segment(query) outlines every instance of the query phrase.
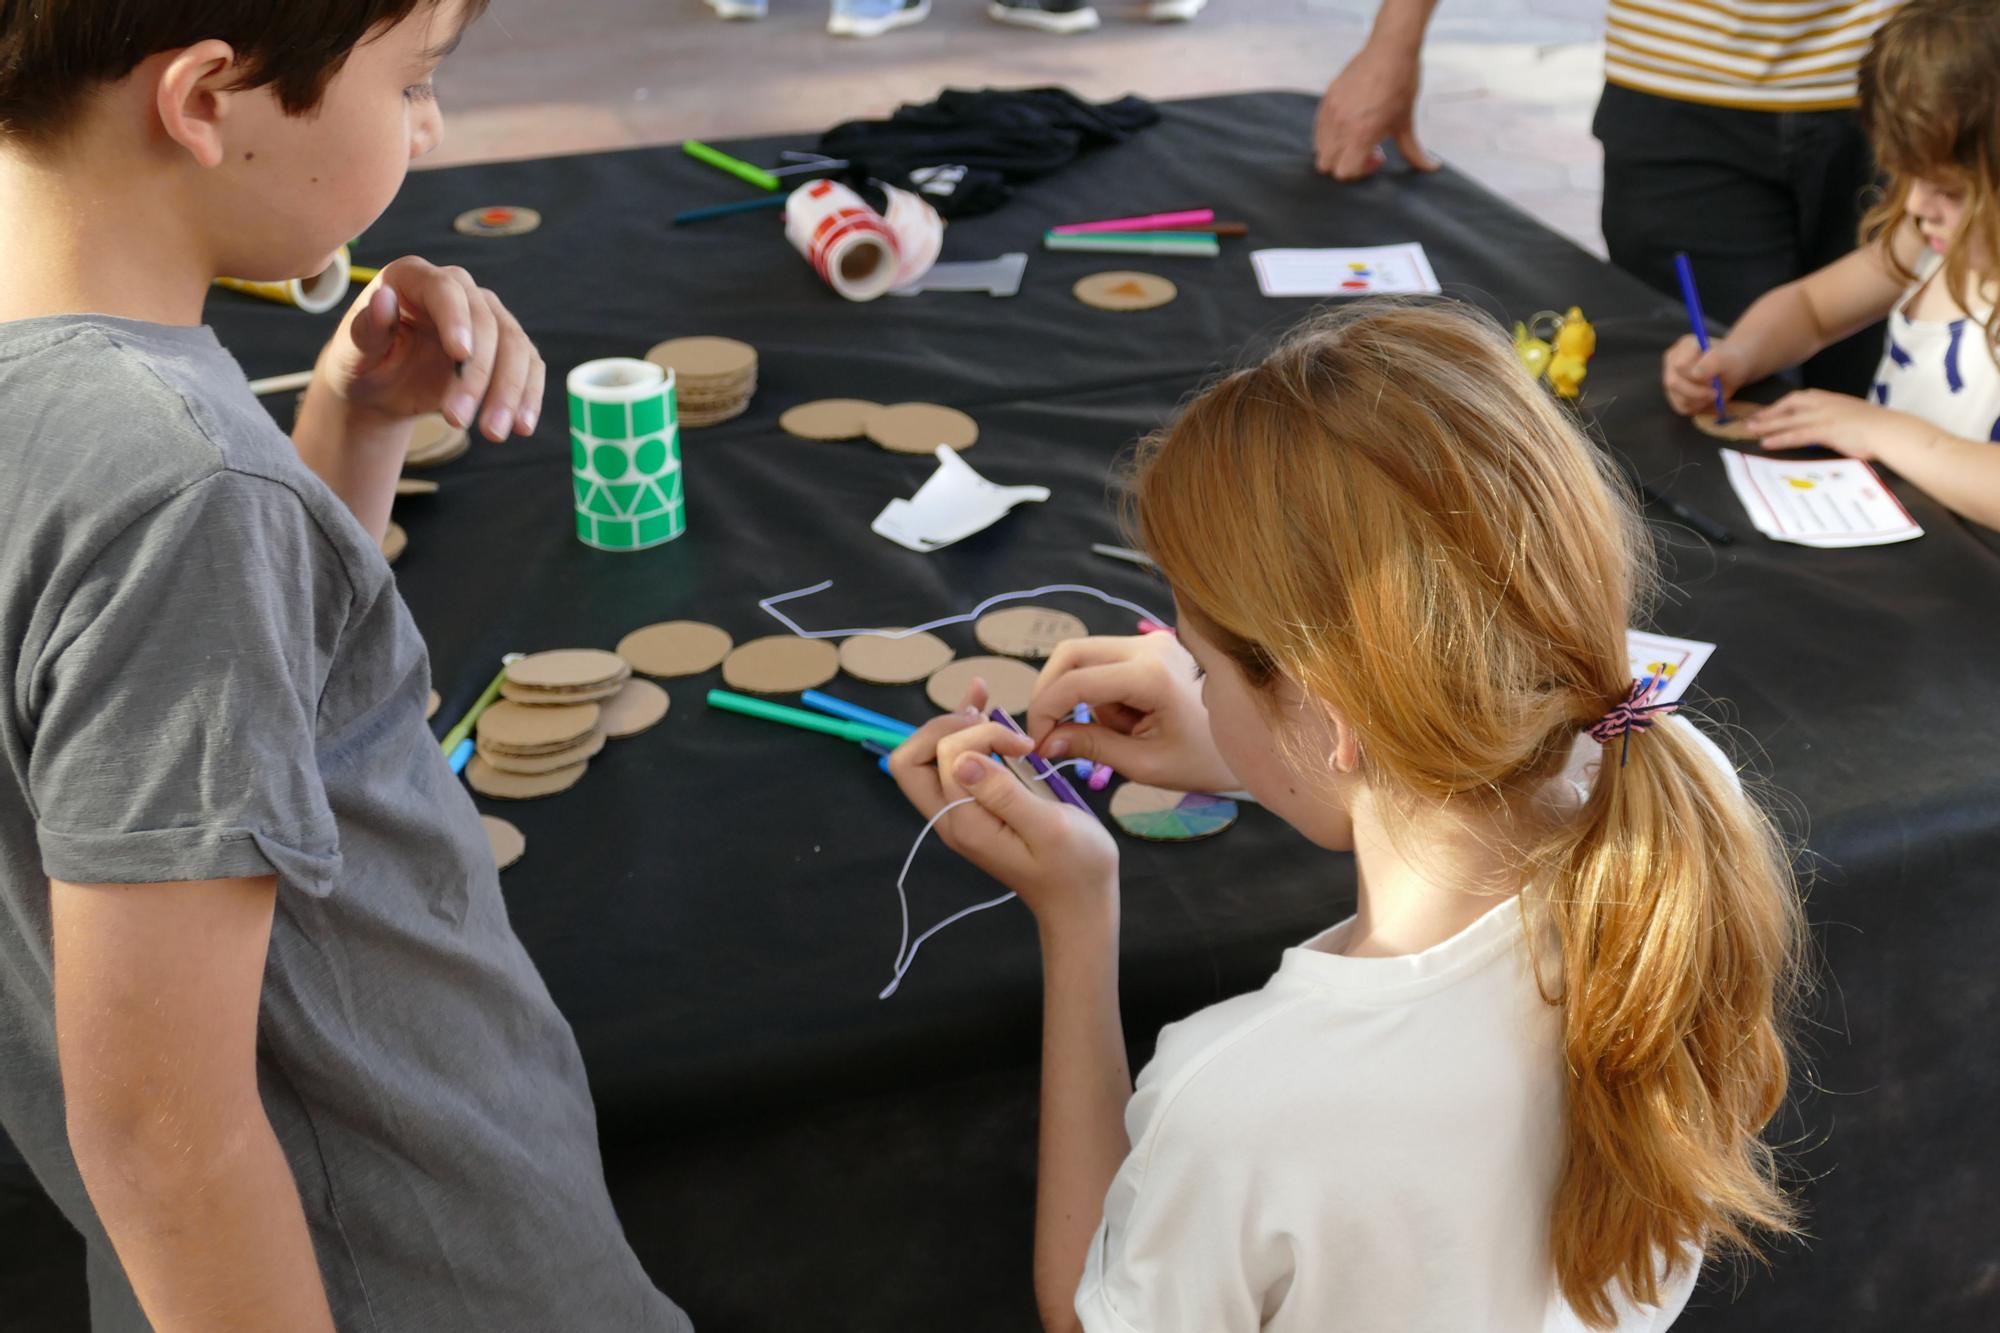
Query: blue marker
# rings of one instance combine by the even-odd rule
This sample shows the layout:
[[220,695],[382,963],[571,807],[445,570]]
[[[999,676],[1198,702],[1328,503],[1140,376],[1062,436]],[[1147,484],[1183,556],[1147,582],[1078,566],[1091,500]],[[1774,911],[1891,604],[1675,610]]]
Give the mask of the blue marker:
[[459,743],[448,758],[449,766],[455,776],[462,773],[474,751],[475,742],[469,737]]
[[[1710,350],[1710,343],[1689,257],[1685,252],[1675,252],[1675,264],[1693,331],[1704,354]],[[1715,398],[1717,423],[1729,421],[1721,381],[1719,376],[1712,379]]]
[[917,727],[815,690],[807,690],[802,693],[800,701],[810,708],[829,715],[891,731],[906,737],[915,733]]

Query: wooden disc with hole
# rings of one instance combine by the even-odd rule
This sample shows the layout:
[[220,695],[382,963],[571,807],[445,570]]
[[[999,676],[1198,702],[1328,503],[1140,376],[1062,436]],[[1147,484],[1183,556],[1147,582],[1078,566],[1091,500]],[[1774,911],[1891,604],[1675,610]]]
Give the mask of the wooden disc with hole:
[[427,721],[433,718],[441,706],[441,697],[437,691],[433,689],[428,692],[424,717]]
[[531,654],[508,664],[506,668],[506,680],[523,687],[542,690],[587,689],[623,679],[630,671],[630,665],[617,653],[596,649],[560,649]]
[[441,487],[436,480],[402,477],[395,483],[395,496],[405,497],[436,494]]
[[1217,835],[1234,824],[1239,814],[1236,801],[1202,793],[1185,793],[1128,781],[1113,794],[1110,804],[1112,818],[1127,834],[1144,840],[1165,842],[1196,841]]
[[989,693],[989,705],[1016,716],[1026,714],[1040,673],[1036,668],[1014,658],[983,656],[958,659],[931,676],[926,687],[928,697],[941,710],[949,712],[958,709],[972,680],[976,677],[985,680]]
[[454,221],[454,230],[464,235],[487,238],[499,238],[523,235],[537,230],[541,224],[541,216],[537,210],[520,206],[497,205],[473,209],[459,215]]
[[488,707],[479,717],[475,730],[479,743],[512,752],[529,753],[558,749],[581,740],[597,728],[601,713],[600,705],[593,703],[552,706],[529,705],[501,699]]
[[788,635],[776,635],[752,640],[734,649],[722,663],[723,679],[733,689],[754,694],[787,693],[815,688],[832,679],[839,670],[838,651],[831,641]]
[[1134,311],[1150,309],[1167,304],[1177,297],[1177,288],[1173,282],[1157,275],[1132,271],[1110,271],[1085,276],[1073,285],[1073,295],[1080,301],[1096,308],[1113,311]]
[[1047,659],[1059,643],[1089,636],[1085,623],[1070,613],[1037,606],[1014,606],[988,613],[974,624],[974,633],[979,643],[993,653],[1033,660]]
[[665,717],[671,705],[667,691],[647,680],[632,679],[626,681],[612,698],[603,704],[600,726],[604,734],[613,738],[625,738],[650,729]]
[[889,451],[910,454],[931,455],[942,444],[960,450],[970,448],[978,440],[979,428],[973,418],[955,409],[937,404],[912,402],[879,407],[867,414],[864,425],[868,438]]
[[504,870],[519,860],[525,851],[525,837],[518,828],[506,820],[491,815],[481,815],[481,822],[493,853],[497,870]]
[[691,620],[676,620],[649,625],[628,634],[617,645],[617,654],[639,672],[652,677],[669,678],[696,674],[711,669],[722,662],[734,645],[728,632],[712,625]]
[[393,565],[407,549],[408,541],[407,531],[393,521],[388,524],[381,542],[381,551],[386,561]]
[[551,752],[523,755],[495,749],[489,745],[478,745],[474,752],[494,769],[511,774],[534,775],[550,772],[593,758],[603,749],[607,736],[601,731],[594,731],[581,741]]
[[1698,413],[1691,419],[1696,428],[1710,437],[1733,441],[1751,441],[1758,438],[1747,429],[1747,418],[1764,408],[1764,404],[1732,399],[1725,402],[1729,420],[1720,422],[1713,411]]
[[838,651],[840,668],[854,678],[874,684],[907,684],[926,679],[950,662],[955,655],[954,650],[940,638],[925,631],[901,637],[875,634],[856,635],[843,640]]
[[493,799],[516,800],[536,799],[559,793],[575,785],[589,766],[586,760],[544,774],[522,774],[505,772],[494,768],[476,753],[467,764],[466,777],[474,791]]
[[880,408],[881,404],[866,400],[845,398],[819,400],[798,405],[785,411],[779,419],[780,428],[797,437],[817,441],[836,441],[858,439],[866,435],[866,421],[868,414]]

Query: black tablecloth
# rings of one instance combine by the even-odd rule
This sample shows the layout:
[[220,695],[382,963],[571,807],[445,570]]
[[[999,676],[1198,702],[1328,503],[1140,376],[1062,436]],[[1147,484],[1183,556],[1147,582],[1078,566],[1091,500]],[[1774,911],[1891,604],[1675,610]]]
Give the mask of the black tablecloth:
[[[1452,171],[1339,186],[1309,171],[1310,98],[1267,93],[1170,104],[1163,125],[1022,191],[1006,210],[950,228],[946,259],[1032,252],[1021,295],[840,301],[786,245],[770,212],[670,230],[672,211],[742,195],[747,188],[666,148],[417,174],[359,251],[371,263],[409,252],[468,267],[509,300],[553,368],[545,423],[534,441],[484,445],[438,474],[443,493],[398,505],[411,540],[398,579],[430,647],[444,726],[471,702],[506,651],[614,643],[631,628],[672,617],[713,621],[742,639],[779,630],[757,599],[831,578],[832,589],[786,608],[808,628],[914,623],[1039,583],[1083,582],[1166,612],[1168,598],[1143,572],[1089,554],[1091,541],[1121,541],[1110,500],[1114,460],[1209,375],[1251,357],[1313,304],[1258,294],[1248,248],[1422,241],[1446,290],[1509,320],[1580,302],[1600,330],[1585,407],[1639,471],[1738,531],[1728,548],[1659,527],[1671,585],[1652,625],[1721,644],[1695,694],[1784,798],[1812,872],[1810,910],[1824,963],[1796,1099],[1777,1129],[1796,1149],[1816,1237],[1732,1298],[1724,1282],[1683,1327],[1974,1327],[2000,1316],[1989,1201],[2000,1187],[2000,1155],[1987,1132],[2000,1069],[1985,1022],[1997,1009],[2000,728],[1984,691],[2000,653],[2000,547],[1907,485],[1896,488],[1928,535],[1897,547],[1822,552],[1764,541],[1731,497],[1714,447],[1661,405],[1656,361],[1686,324],[1677,304],[1615,271]],[[1039,982],[1035,932],[1018,903],[971,918],[926,944],[899,995],[879,1001],[899,936],[893,880],[919,821],[853,747],[703,708],[714,675],[672,683],[674,711],[656,731],[611,745],[573,792],[529,805],[485,804],[525,830],[528,855],[502,879],[515,924],[579,1036],[604,1123],[614,1188],[652,1271],[710,1329],[1031,1327],[1025,1256]],[[1346,914],[1354,898],[1352,858],[1318,852],[1264,811],[1248,807],[1238,827],[1204,845],[1123,844],[1125,1019],[1142,1057],[1159,1025],[1264,981],[1282,949]],[[689,534],[651,553],[599,554],[571,535],[560,371],[686,333],[737,336],[760,350],[761,385],[748,415],[684,435]],[[995,482],[1046,484],[1055,495],[947,551],[914,555],[867,531],[878,508],[921,484],[933,462],[784,436],[779,411],[821,396],[937,400],[972,412],[982,434],[967,460]],[[1203,204],[1251,226],[1217,261],[1042,254],[1037,235],[1053,223]],[[333,321],[219,294],[210,318],[253,377],[307,366]],[[1124,265],[1171,276],[1180,299],[1149,313],[1100,313],[1070,297],[1077,276]],[[909,884],[916,929],[992,891],[940,847],[919,855]],[[547,221],[527,238],[473,241],[450,228],[459,211],[499,202],[533,205]],[[931,712],[920,691],[841,682],[829,688],[912,721]],[[1132,618],[1086,599],[1050,598],[1100,632],[1125,632]],[[809,140],[803,135],[732,147],[754,161]],[[963,652],[979,651],[961,625],[942,633]]]

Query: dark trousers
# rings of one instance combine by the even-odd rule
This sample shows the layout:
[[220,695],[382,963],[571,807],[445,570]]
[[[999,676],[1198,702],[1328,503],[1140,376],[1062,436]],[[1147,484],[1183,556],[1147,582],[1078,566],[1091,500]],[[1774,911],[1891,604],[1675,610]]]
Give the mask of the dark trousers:
[[[1826,265],[1854,249],[1865,195],[1879,184],[1871,153],[1853,111],[1769,112],[1713,107],[1606,85],[1592,128],[1604,148],[1602,227],[1612,262],[1678,299],[1674,252],[1689,252],[1706,315],[1714,322],[1733,322],[1763,293]],[[1823,351],[1804,365],[1805,384],[1858,395],[1867,391],[1883,348],[1883,329],[1879,325]]]

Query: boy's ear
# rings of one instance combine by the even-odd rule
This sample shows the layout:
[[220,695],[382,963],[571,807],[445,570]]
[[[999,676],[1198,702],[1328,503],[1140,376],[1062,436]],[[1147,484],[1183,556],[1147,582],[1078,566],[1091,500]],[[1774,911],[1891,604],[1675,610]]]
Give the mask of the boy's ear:
[[225,153],[224,126],[236,89],[233,84],[238,72],[234,49],[226,42],[214,39],[201,41],[170,55],[156,84],[156,110],[167,137],[182,146],[198,164],[208,169],[220,165]]

